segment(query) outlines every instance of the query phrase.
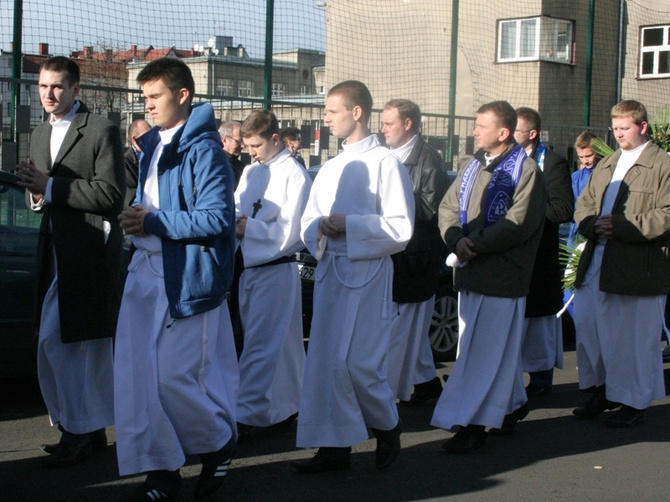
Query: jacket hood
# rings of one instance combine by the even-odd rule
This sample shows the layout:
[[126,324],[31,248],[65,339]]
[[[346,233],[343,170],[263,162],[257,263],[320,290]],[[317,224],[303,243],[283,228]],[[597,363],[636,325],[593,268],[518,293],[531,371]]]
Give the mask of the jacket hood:
[[188,118],[181,133],[179,140],[178,152],[180,153],[191,146],[193,142],[203,140],[207,138],[212,139],[221,144],[220,136],[219,136],[212,105],[208,103],[200,103],[192,106],[191,113]]
[[[178,131],[172,141],[172,144],[177,144],[177,151],[180,153],[189,148],[194,142],[206,139],[212,139],[221,145],[221,140],[219,136],[212,106],[208,103],[198,103],[191,106],[191,112],[182,129]],[[137,139],[137,142],[143,152],[148,151],[153,151],[160,140],[158,132],[161,129],[155,125],[152,129]]]

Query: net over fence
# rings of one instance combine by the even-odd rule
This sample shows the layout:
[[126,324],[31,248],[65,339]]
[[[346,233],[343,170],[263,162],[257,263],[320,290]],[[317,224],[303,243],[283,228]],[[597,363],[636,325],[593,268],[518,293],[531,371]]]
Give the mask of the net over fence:
[[[543,116],[543,140],[565,155],[579,133],[588,128],[606,137],[610,107],[620,99],[638,99],[647,105],[653,117],[661,115],[667,106],[670,84],[670,4],[664,0],[504,0],[274,0],[167,2],[118,0],[78,1],[25,0],[0,3],[0,72],[3,141],[14,136],[7,131],[24,123],[14,111],[19,106],[29,110],[28,130],[42,119],[35,84],[40,61],[51,55],[74,56],[82,68],[83,100],[98,113],[115,114],[122,129],[135,117],[143,114],[143,101],[134,77],[147,62],[162,56],[182,57],[193,71],[198,99],[212,101],[219,120],[242,120],[254,106],[271,106],[283,125],[305,126],[303,140],[313,154],[333,155],[338,145],[319,139],[324,93],[340,80],[357,79],[369,85],[377,111],[391,98],[408,98],[418,103],[424,113],[423,131],[437,148],[456,156],[472,152],[472,119],[478,106],[493,100],[506,99],[515,107],[531,106]],[[22,85],[18,92],[12,86],[12,45],[20,5]],[[372,115],[372,130],[379,129],[379,115]],[[17,141],[26,130],[19,127]]]

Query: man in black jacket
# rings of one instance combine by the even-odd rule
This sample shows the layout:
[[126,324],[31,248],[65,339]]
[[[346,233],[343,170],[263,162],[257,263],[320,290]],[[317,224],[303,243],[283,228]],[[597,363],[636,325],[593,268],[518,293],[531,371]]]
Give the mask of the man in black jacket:
[[[558,260],[559,242],[559,225],[572,219],[574,203],[569,166],[565,159],[549,149],[540,141],[541,118],[538,112],[530,108],[517,108],[517,124],[514,136],[517,143],[525,149],[528,156],[534,159],[542,172],[547,194],[546,218],[532,273],[529,293],[527,297],[521,357],[522,370],[518,373],[522,379],[521,371],[530,372],[530,382],[526,388],[528,397],[550,394],[552,387],[554,367],[563,368],[563,350],[561,320],[555,316],[561,307],[563,298],[560,265]],[[527,415],[527,407],[513,416],[507,416],[501,429],[496,429],[492,433],[507,434],[512,432],[517,421]]]
[[[438,283],[440,264],[444,256],[444,244],[441,239],[437,219],[439,205],[448,187],[445,165],[441,155],[425,141],[420,134],[421,116],[420,108],[414,102],[404,99],[393,99],[386,104],[382,113],[382,130],[387,144],[408,169],[414,191],[416,211],[414,233],[406,249],[392,256],[394,267],[393,300],[396,304],[388,362],[388,380],[397,398],[406,404],[414,406],[438,400],[442,387],[434,366],[428,335]],[[414,393],[410,395],[414,384]]]

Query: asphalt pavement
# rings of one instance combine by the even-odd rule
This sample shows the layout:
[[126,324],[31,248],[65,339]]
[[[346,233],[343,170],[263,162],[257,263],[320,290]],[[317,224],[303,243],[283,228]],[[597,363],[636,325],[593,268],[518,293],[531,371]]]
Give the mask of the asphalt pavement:
[[[606,428],[603,420],[607,414],[593,421],[579,421],[571,415],[572,409],[589,397],[578,391],[574,351],[565,353],[565,370],[556,370],[553,394],[530,400],[531,412],[510,437],[490,437],[483,449],[468,454],[450,455],[442,451],[439,445],[452,434],[430,427],[431,407],[399,409],[404,427],[401,456],[391,468],[381,472],[374,468],[374,439],[354,447],[351,471],[307,475],[294,473],[289,461],[312,456],[312,451],[295,449],[295,428],[262,435],[240,445],[225,485],[207,501],[403,501],[434,500],[473,501],[652,501],[667,500],[670,495],[670,397],[658,401],[647,411],[644,424],[630,429]],[[44,454],[39,448],[40,444],[58,441],[59,432],[51,428],[35,382],[0,381],[0,501],[121,501],[143,478],[139,476],[119,478],[113,445],[79,465],[58,469],[45,469],[38,460]],[[181,500],[190,501],[200,467],[194,456],[182,470],[184,481]],[[670,389],[670,364],[665,363],[666,388]],[[439,374],[448,373],[450,363],[440,367]],[[114,438],[113,429],[109,433],[111,443]]]

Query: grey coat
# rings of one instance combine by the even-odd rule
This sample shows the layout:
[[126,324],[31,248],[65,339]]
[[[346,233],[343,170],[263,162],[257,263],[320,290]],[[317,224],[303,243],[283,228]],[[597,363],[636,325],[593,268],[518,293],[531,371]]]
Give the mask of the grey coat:
[[[58,291],[61,337],[63,343],[114,336],[123,283],[122,260],[122,234],[117,218],[123,204],[125,189],[125,178],[122,146],[118,128],[106,119],[91,113],[82,102],[74,117],[51,169],[50,140],[52,127],[47,123],[43,123],[35,129],[31,137],[30,154],[35,165],[52,177],[52,202],[44,205],[38,252],[38,305],[36,318],[39,322],[44,297],[53,277],[53,249],[57,257]],[[108,222],[109,234],[105,237],[105,222]]]

